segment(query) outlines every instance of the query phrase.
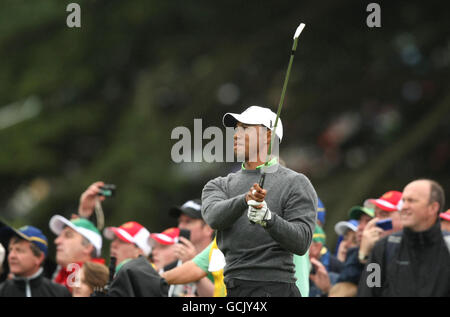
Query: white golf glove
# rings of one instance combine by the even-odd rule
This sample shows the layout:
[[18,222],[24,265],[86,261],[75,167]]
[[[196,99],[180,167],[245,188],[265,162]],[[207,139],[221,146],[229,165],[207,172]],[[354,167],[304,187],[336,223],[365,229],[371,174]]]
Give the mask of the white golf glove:
[[[260,202],[254,200],[250,200],[246,203],[249,205],[247,215],[250,221],[257,223],[264,227],[267,225],[267,221],[271,219],[271,213],[267,206],[266,201]],[[262,205],[260,204],[264,205],[260,209],[254,208],[257,206]]]

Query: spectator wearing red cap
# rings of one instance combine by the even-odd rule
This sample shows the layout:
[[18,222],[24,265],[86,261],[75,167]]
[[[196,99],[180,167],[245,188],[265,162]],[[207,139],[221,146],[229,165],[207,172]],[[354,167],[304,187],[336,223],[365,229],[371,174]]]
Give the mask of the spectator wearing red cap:
[[449,209],[445,212],[440,214],[441,222],[441,230],[450,233],[450,209]]
[[[167,270],[176,266],[178,259],[175,253],[175,248],[176,244],[179,240],[180,228],[169,228],[160,233],[153,233],[150,235],[152,247],[152,260],[158,272],[163,272]],[[168,266],[172,266],[169,268]]]
[[404,189],[402,195],[402,205],[400,217],[403,226],[403,230],[383,238],[375,244],[368,262],[372,265],[377,264],[379,273],[377,285],[373,285],[373,278],[369,284],[369,276],[373,271],[365,269],[360,281],[358,291],[359,296],[384,296],[388,297],[399,296],[406,297],[425,296],[450,296],[450,243],[448,235],[442,233],[439,222],[439,213],[443,211],[445,200],[444,190],[437,182],[427,179],[421,179],[409,183]]
[[[363,232],[361,243],[358,256],[360,262],[364,264],[367,263],[368,257],[375,243],[384,237],[392,233],[400,231],[402,228],[402,224],[400,218],[400,211],[402,204],[402,192],[396,191],[388,191],[379,198],[377,199],[368,199],[365,203],[366,206],[373,207],[375,211],[375,218],[368,222]],[[388,230],[384,230],[376,226],[377,222],[383,219],[387,219],[390,218],[392,222],[392,229]]]
[[[153,249],[152,252],[152,256],[153,262],[157,269],[161,274],[174,268],[182,265],[182,260],[177,257],[176,250],[177,245],[181,244],[180,233],[180,228],[175,227],[167,229],[160,233],[152,233],[150,236]],[[197,288],[196,283],[186,283],[188,284],[176,285],[171,285],[168,292],[168,297],[173,297],[196,296]],[[187,238],[183,240],[189,241]]]
[[134,221],[130,221],[125,223],[118,227],[106,227],[103,232],[105,238],[112,241],[110,247],[110,256],[116,258],[117,267],[117,271],[125,260],[136,258],[141,255],[148,257],[151,251],[151,247],[149,243],[150,232],[140,224]]

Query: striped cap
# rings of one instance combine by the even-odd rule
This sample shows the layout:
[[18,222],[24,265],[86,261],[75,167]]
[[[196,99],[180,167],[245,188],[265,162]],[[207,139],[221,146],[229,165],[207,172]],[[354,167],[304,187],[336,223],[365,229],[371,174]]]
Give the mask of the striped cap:
[[402,192],[398,191],[389,191],[385,193],[379,198],[377,199],[369,199],[364,202],[365,207],[369,207],[374,205],[385,211],[391,212],[400,210],[402,207],[402,202],[401,198],[402,196]]
[[152,233],[150,236],[151,238],[161,244],[166,245],[171,245],[177,243],[179,238],[180,233],[180,229],[175,227],[164,230],[162,233]]
[[136,244],[144,253],[147,257],[151,251],[151,247],[148,240],[150,233],[147,229],[140,224],[134,221],[129,222],[125,223],[118,227],[108,227],[104,229],[103,234],[107,239],[112,240],[116,237],[125,242],[130,243]]
[[321,227],[317,225],[316,224],[315,229],[313,234],[313,238],[312,241],[315,242],[319,242],[325,245],[326,241],[326,237],[325,233]]
[[70,221],[62,216],[58,215],[54,215],[50,220],[49,226],[53,233],[59,235],[67,225],[68,226],[79,233],[88,240],[93,245],[96,250],[97,257],[99,257],[101,253],[102,242],[102,238],[100,233],[93,223],[88,220],[84,218],[78,218],[70,220]]
[[450,209],[447,210],[447,211],[440,214],[440,218],[447,221],[450,221]]

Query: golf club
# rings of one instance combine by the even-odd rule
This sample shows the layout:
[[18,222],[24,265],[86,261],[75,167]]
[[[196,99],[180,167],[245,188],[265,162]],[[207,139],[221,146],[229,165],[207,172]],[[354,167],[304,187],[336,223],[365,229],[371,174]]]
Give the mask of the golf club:
[[[293,38],[294,42],[292,48],[289,62],[284,82],[281,95],[280,101],[278,106],[276,118],[274,126],[272,135],[271,136],[271,140],[269,144],[268,151],[265,164],[261,169],[261,176],[258,184],[262,189],[265,181],[266,173],[264,168],[267,167],[272,151],[272,145],[274,141],[275,137],[275,133],[280,115],[284,100],[286,90],[294,57],[295,52],[298,44],[299,37],[305,26],[304,22],[300,24],[297,28]],[[251,221],[252,225],[255,223]]]
[[[272,145],[274,141],[275,137],[275,133],[280,115],[284,100],[286,90],[294,57],[295,52],[298,44],[298,39],[301,33],[305,26],[305,23],[300,23],[295,33],[293,38],[294,40],[292,48],[289,62],[284,82],[281,95],[280,101],[278,106],[276,118],[273,130],[274,132],[271,137],[271,141],[269,145],[265,165],[263,166],[267,166],[272,152]],[[259,183],[259,187],[263,188],[266,174],[263,168],[261,176]]]

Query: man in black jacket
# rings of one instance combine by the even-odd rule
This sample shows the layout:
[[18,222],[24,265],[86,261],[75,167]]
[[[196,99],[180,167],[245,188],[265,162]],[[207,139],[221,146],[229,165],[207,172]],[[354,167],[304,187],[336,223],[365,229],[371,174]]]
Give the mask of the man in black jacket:
[[450,248],[448,238],[441,232],[439,220],[439,213],[443,211],[445,200],[444,191],[439,184],[431,180],[422,179],[411,182],[404,188],[402,196],[403,205],[400,216],[404,230],[386,237],[377,242],[372,252],[359,283],[358,296],[450,296]]
[[9,226],[4,223],[0,223],[0,231],[4,234],[10,235],[8,261],[10,271],[13,275],[12,279],[0,284],[0,297],[71,297],[70,293],[65,287],[52,282],[43,276],[43,269],[41,266],[47,254],[47,239],[40,230],[32,226],[26,226],[17,230]]
[[146,258],[140,255],[137,259],[130,259],[126,262],[125,262],[117,273],[108,291],[107,296],[116,297],[167,297],[169,287],[167,283],[156,271]]

